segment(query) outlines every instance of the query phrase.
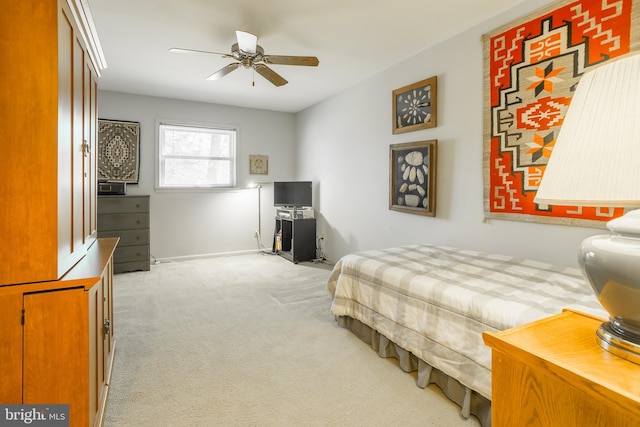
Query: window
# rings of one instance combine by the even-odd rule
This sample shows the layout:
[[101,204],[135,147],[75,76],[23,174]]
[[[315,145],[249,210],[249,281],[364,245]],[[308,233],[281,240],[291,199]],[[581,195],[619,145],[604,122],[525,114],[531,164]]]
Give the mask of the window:
[[236,130],[203,126],[198,126],[178,124],[159,123],[158,188],[176,188],[187,189],[210,188],[226,188],[235,186],[236,156]]

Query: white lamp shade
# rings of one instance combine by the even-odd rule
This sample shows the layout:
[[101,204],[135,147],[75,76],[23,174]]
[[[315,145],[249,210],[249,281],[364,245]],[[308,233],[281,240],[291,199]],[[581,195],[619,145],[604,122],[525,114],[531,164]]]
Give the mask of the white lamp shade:
[[632,55],[619,60],[609,62],[593,71],[586,74],[580,80],[558,136],[535,199],[537,204],[575,206],[604,206],[635,207],[640,206],[640,55]]
[[248,53],[255,54],[256,52],[257,40],[257,36],[247,32],[243,31],[236,31],[236,35],[238,43],[239,50]]

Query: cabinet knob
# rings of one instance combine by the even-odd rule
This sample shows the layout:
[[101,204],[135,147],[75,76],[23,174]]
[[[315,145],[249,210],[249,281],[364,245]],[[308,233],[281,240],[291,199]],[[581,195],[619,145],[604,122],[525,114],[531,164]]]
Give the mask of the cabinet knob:
[[91,152],[91,148],[89,143],[88,143],[86,139],[85,139],[82,145],[83,153],[84,157],[88,157],[89,156]]

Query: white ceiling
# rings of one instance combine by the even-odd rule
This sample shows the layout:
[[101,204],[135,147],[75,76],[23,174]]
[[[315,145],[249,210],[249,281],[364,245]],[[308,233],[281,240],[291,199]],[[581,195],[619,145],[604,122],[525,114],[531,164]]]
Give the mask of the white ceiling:
[[[339,92],[499,13],[524,0],[207,0],[86,0],[90,6],[107,63],[99,83],[101,89],[105,90],[289,112],[297,112]],[[168,48],[177,47],[227,53],[236,41],[235,29],[255,33],[266,54],[317,56],[321,62],[318,67],[271,65],[273,69],[290,82],[286,86],[276,87],[250,69],[239,68],[218,81],[210,81],[205,78],[232,61],[215,55],[181,54],[169,53]]]

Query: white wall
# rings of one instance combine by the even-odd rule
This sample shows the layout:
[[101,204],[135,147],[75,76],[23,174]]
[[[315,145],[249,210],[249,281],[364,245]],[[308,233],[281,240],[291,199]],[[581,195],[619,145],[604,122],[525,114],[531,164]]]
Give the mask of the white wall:
[[[440,44],[428,48],[420,54],[296,115],[284,113],[148,97],[100,91],[99,118],[139,121],[141,125],[141,175],[139,185],[128,186],[128,194],[151,194],[151,252],[157,259],[174,258],[253,250],[258,248],[252,234],[257,227],[257,190],[192,193],[158,192],[154,191],[155,157],[155,125],[157,118],[239,126],[239,188],[254,180],[270,181],[296,178],[314,180],[314,206],[317,211],[319,235],[324,235],[324,254],[332,262],[348,252],[416,243],[433,243],[510,254],[575,267],[578,246],[585,237],[603,232],[599,229],[496,220],[485,221],[483,208],[482,137],[482,47],[481,36],[550,2],[541,0],[537,2],[525,2],[500,15]],[[388,210],[389,144],[438,139],[437,216],[432,218]],[[434,75],[438,76],[438,124],[437,128],[397,135],[391,134],[391,91]],[[273,235],[272,185],[262,188],[261,222],[264,244],[270,248]],[[269,175],[248,175],[248,154],[269,154]]]
[[[576,255],[580,242],[587,236],[603,232],[597,229],[497,220],[485,221],[483,209],[482,102],[483,69],[481,36],[548,3],[540,1],[523,4],[495,18],[431,48],[358,85],[298,114],[298,177],[317,181],[316,208],[319,212],[318,232],[325,235],[325,255],[332,261],[349,252],[407,244],[422,243],[440,244],[510,254],[565,265],[577,266]],[[437,216],[432,218],[388,210],[389,174],[389,144],[438,139],[437,192]],[[434,76],[438,76],[438,124],[436,128],[396,135],[391,133],[391,90]]]
[[[251,181],[268,181],[293,179],[295,171],[295,118],[293,114],[149,97],[103,91],[99,91],[98,104],[99,118],[140,122],[141,128],[140,155],[141,159],[139,184],[127,186],[127,194],[149,194],[151,209],[151,254],[158,259],[175,258],[253,250],[259,248],[253,234],[258,227],[258,190],[245,188]],[[156,122],[159,118],[192,123],[203,123],[215,125],[232,125],[238,128],[238,191],[177,192],[155,191],[155,170]],[[266,184],[261,191],[261,220],[264,243],[270,248],[273,236],[274,218],[272,185]],[[249,157],[251,153],[269,155],[269,175],[249,175]]]

